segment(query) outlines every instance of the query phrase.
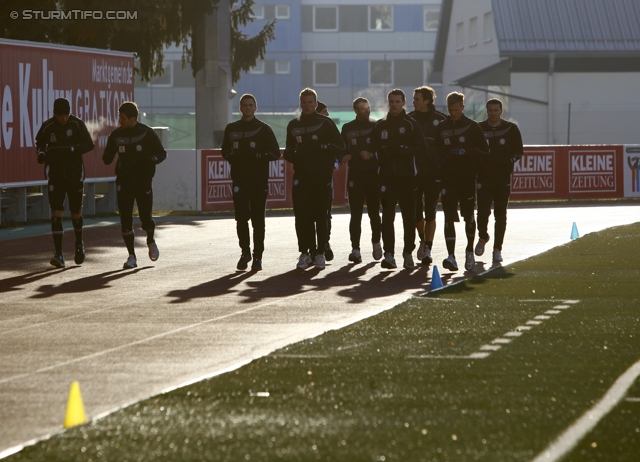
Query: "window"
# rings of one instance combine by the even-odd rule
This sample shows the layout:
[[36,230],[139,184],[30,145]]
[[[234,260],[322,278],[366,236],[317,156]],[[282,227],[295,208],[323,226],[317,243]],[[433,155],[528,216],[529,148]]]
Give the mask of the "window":
[[250,69],[249,74],[255,74],[259,75],[265,73],[265,64],[264,60],[258,60],[253,68]]
[[289,5],[276,5],[275,10],[275,17],[278,19],[289,19],[290,17],[290,12]]
[[462,50],[464,47],[464,24],[465,23],[461,22],[456,24],[456,50]]
[[168,61],[163,63],[163,75],[157,77],[152,80],[147,86],[152,87],[173,87],[173,61]]
[[424,31],[434,31],[438,29],[440,13],[440,8],[436,5],[424,5]]
[[369,71],[370,85],[393,85],[393,61],[377,60],[371,60],[369,63]]
[[262,5],[258,5],[254,4],[252,7],[253,14],[252,17],[254,19],[264,19],[265,17],[264,6]]
[[314,62],[314,85],[319,86],[334,86],[338,85],[338,63],[334,61],[329,62]]
[[478,31],[477,24],[477,17],[473,17],[470,19],[469,26],[469,46],[476,46],[477,44],[477,35]]
[[483,40],[485,43],[491,41],[493,37],[493,25],[492,12],[484,13],[483,22]]
[[393,6],[381,5],[379,6],[369,6],[369,31],[389,31],[393,30]]
[[338,8],[334,6],[325,7],[323,6],[315,6],[313,10],[314,14],[313,31],[338,31]]
[[278,74],[290,74],[290,61],[288,60],[276,60],[275,65],[275,73]]

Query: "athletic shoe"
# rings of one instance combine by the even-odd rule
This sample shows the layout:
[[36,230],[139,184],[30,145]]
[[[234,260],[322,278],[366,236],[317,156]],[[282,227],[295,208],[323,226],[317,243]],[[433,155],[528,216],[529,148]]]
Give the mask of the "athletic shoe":
[[334,254],[332,250],[329,242],[327,242],[325,247],[325,251],[323,256],[326,258],[326,261],[332,261],[334,258]]
[[426,242],[421,240],[417,251],[417,255],[416,256],[418,260],[422,261],[425,257],[425,253],[428,248],[426,244]]
[[362,259],[361,254],[359,249],[352,249],[352,251],[349,256],[348,259],[350,261],[357,264],[362,262]]
[[381,267],[387,269],[393,269],[397,268],[397,266],[394,258],[392,253],[388,252],[386,252],[384,258],[381,263]]
[[425,266],[429,266],[432,262],[433,264],[433,259],[431,255],[431,249],[427,246],[426,245],[424,255],[421,261],[422,265]]
[[129,255],[129,256],[126,262],[124,263],[123,268],[124,269],[129,269],[136,268],[137,266],[137,260],[136,255]]
[[251,268],[254,271],[258,271],[262,270],[262,256],[258,257],[254,254],[252,263]]
[[51,265],[57,268],[63,268],[65,267],[65,263],[64,258],[62,254],[55,254],[50,261]]
[[248,262],[252,260],[251,254],[247,253],[247,254],[243,253],[240,258],[237,264],[237,269],[242,271],[247,269],[248,265]]
[[493,254],[493,262],[502,262],[503,260],[503,258],[500,250],[498,250],[494,249]]
[[465,269],[470,270],[472,270],[475,266],[475,262],[474,253],[469,251],[466,252],[465,265]]
[[148,254],[151,261],[154,261],[158,260],[159,256],[159,250],[155,241],[153,243],[147,244],[148,246]]
[[406,269],[415,269],[415,265],[411,253],[404,253],[403,256],[404,260],[403,267]]
[[383,255],[383,250],[380,242],[379,242],[371,244],[373,245],[373,251],[372,255],[373,257],[376,261],[381,259]]
[[304,270],[308,268],[312,263],[312,260],[310,256],[306,253],[301,253],[297,266],[296,265],[297,269]]
[[484,240],[480,238],[475,248],[475,255],[479,256],[483,255],[485,250],[485,246],[489,239]]
[[326,259],[324,254],[317,254],[314,259],[313,265],[314,264],[316,268],[321,270],[325,269],[326,263]]
[[84,247],[82,243],[78,244],[76,244],[75,253],[74,259],[75,263],[79,265],[83,263],[85,259],[85,254]]
[[447,258],[443,260],[442,266],[447,269],[451,271],[458,271],[458,267],[457,263],[453,254],[452,254],[447,257]]

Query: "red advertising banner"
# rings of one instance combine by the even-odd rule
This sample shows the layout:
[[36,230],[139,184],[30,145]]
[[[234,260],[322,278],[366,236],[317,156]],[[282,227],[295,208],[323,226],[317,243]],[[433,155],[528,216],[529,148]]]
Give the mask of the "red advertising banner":
[[514,165],[511,194],[513,199],[583,199],[624,197],[623,154],[622,146],[525,146],[524,156]]
[[43,122],[53,116],[53,100],[63,97],[69,100],[72,114],[83,120],[93,137],[96,148],[91,152],[84,155],[84,159],[87,178],[114,177],[114,166],[105,166],[100,159],[109,134],[118,124],[118,108],[123,101],[134,101],[134,59],[133,54],[31,42],[0,40],[0,104],[0,185],[10,187],[12,183],[26,183],[44,180],[43,167],[36,162],[35,137]]
[[[202,211],[233,210],[233,201],[232,182],[230,172],[230,164],[223,158],[219,149],[202,150],[201,155]],[[269,187],[267,203],[267,208],[283,208],[292,207],[291,189],[293,182],[293,166],[281,157],[279,160],[270,162],[269,169]],[[334,205],[341,205],[348,204],[346,184],[346,167],[342,167],[339,171],[334,174]]]

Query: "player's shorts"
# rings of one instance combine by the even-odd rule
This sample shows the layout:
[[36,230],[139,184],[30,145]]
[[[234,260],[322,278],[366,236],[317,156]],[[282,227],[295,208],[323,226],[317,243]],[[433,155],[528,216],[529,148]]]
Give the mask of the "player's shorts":
[[434,220],[436,216],[437,207],[441,191],[441,180],[437,180],[433,177],[427,177],[421,176],[416,178],[417,182],[416,199],[416,223],[418,223],[424,219],[427,222]]
[[82,210],[84,189],[82,181],[74,180],[50,180],[48,184],[48,195],[50,207],[52,211],[60,211],[64,210],[64,206],[65,196],[68,196],[69,202],[69,209],[72,214],[80,214]]
[[460,220],[458,213],[458,203],[460,206],[460,213],[465,220],[473,218],[475,206],[475,200],[476,186],[474,178],[461,178],[463,179],[449,180],[443,179],[442,184],[441,196],[442,204],[445,215],[445,220],[451,222],[459,222]]

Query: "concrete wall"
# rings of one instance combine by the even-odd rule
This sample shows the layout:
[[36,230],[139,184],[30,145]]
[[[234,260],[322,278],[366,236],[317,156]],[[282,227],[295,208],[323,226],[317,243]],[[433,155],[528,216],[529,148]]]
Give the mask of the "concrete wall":
[[169,150],[167,158],[164,162],[158,165],[153,183],[154,193],[154,210],[171,210],[194,211],[198,209],[197,199],[198,195],[198,158],[196,150]]

